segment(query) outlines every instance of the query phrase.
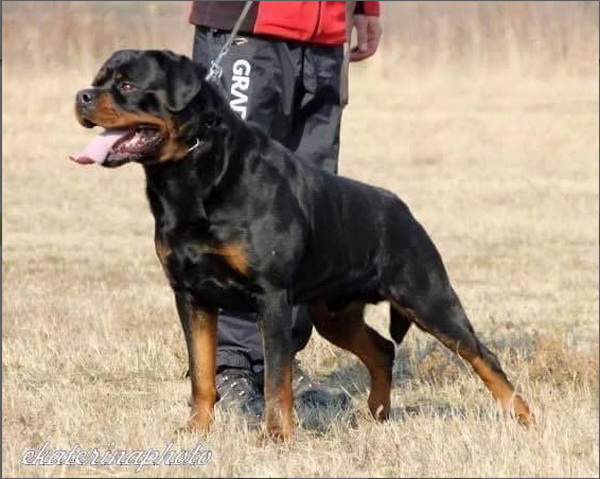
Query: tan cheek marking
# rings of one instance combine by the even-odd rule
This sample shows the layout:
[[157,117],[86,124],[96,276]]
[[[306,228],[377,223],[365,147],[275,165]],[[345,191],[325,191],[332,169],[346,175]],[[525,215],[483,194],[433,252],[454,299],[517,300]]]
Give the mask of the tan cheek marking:
[[93,114],[90,118],[90,120],[105,128],[116,128],[119,121],[119,114],[118,110],[107,93],[101,93],[97,99]]
[[158,161],[178,160],[186,157],[189,151],[189,145],[183,144],[176,140],[178,127],[172,119],[162,119],[143,112],[135,113],[125,111],[115,105],[109,93],[103,93],[98,97],[95,110],[90,120],[105,128],[124,128],[144,124],[154,126],[162,131],[165,137],[160,153],[158,156]]
[[160,118],[141,112],[134,113],[123,110],[113,102],[112,96],[108,93],[103,93],[98,96],[93,115],[91,115],[90,120],[105,128],[113,129],[118,128],[124,128],[136,126],[142,124],[146,124],[154,126],[162,130],[166,130],[166,122]]

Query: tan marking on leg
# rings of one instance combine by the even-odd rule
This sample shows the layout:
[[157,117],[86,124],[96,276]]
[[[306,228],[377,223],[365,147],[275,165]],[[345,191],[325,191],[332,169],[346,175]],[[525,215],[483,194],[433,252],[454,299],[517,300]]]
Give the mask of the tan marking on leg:
[[192,409],[189,423],[189,427],[194,430],[204,431],[208,429],[213,416],[213,411],[216,400],[216,387],[215,383],[216,363],[217,329],[217,317],[216,312],[201,311],[190,321],[191,335],[191,341],[189,346],[190,374],[192,393]]
[[482,357],[476,356],[471,358],[461,354],[471,365],[473,369],[483,381],[493,396],[499,403],[503,410],[508,413],[512,412],[520,423],[524,425],[529,425],[533,423],[533,417],[528,405],[521,396],[516,393],[513,386],[504,378],[490,367]]
[[[471,350],[466,348],[454,339],[443,335],[439,335],[439,340],[449,349],[458,355],[469,363],[474,371],[481,379],[505,412],[513,412],[519,423],[526,425],[532,424],[534,419],[529,407],[525,400],[515,392],[513,385],[509,382],[497,361],[497,367],[500,368],[500,372],[493,369],[488,361],[476,351]],[[400,312],[408,317],[417,324],[421,323],[412,309],[404,307],[391,300],[392,305]]]
[[322,304],[314,305],[311,309],[314,323],[317,330],[323,337],[337,346],[354,353],[368,369],[370,376],[370,392],[368,400],[369,409],[376,420],[384,420],[389,417],[393,356],[394,348],[391,342],[385,339],[365,323],[363,314],[364,304],[350,304],[344,311],[332,313]]
[[292,381],[292,363],[291,360],[283,364],[283,368],[278,378],[270,378],[271,372],[265,370],[265,396],[266,400],[265,419],[266,432],[269,437],[278,441],[289,442],[293,437],[294,428],[293,419],[293,394],[291,385]]

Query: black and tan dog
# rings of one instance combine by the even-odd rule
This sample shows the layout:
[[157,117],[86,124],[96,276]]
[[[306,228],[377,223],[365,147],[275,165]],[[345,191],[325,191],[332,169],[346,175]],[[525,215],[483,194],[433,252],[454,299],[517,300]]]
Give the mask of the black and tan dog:
[[525,425],[533,420],[527,403],[515,392],[495,356],[478,340],[455,292],[451,286],[442,261],[430,238],[402,201],[388,191],[327,173],[300,160],[256,127],[243,121],[232,111],[212,83],[204,81],[205,68],[173,52],[125,50],[114,53],[96,75],[91,88],[80,91],[75,98],[78,121],[87,128],[98,126],[106,129],[72,160],[111,167],[137,161],[145,170],[149,203],[155,219],[155,248],[173,290],[188,349],[192,392],[192,412],[188,427],[205,431],[211,419],[216,398],[215,364],[217,309],[257,312],[265,349],[266,432],[274,438],[289,439],[293,433],[291,376],[292,362],[289,304],[309,304],[317,331],[332,343],[357,355],[370,373],[369,409],[376,419],[388,418],[394,346],[364,323],[363,311],[365,303],[390,302],[390,336],[400,344],[412,322],[468,361],[502,407]]

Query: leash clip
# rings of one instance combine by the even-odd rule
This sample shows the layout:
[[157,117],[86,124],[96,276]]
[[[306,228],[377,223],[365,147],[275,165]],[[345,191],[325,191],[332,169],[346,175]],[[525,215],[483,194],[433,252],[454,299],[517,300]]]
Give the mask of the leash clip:
[[216,62],[218,61],[212,61],[210,65],[209,70],[205,78],[206,81],[214,81],[214,82],[218,81],[221,77],[223,72],[223,68]]
[[198,138],[196,138],[196,142],[193,146],[188,149],[187,153],[189,153],[196,149],[200,144],[200,139]]

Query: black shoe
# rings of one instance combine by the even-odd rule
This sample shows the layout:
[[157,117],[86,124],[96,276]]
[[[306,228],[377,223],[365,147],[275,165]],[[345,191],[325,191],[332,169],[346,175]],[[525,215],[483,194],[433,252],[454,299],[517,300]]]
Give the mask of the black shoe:
[[350,404],[351,400],[350,396],[340,388],[326,386],[322,381],[310,377],[299,365],[297,361],[293,362],[293,373],[292,388],[294,397],[296,404],[311,407],[324,407],[328,408],[335,407],[342,409],[346,409]]
[[217,404],[225,410],[233,410],[257,416],[262,416],[264,412],[265,402],[263,392],[259,389],[254,373],[250,370],[235,368],[225,368],[217,373],[216,377],[217,399]]

